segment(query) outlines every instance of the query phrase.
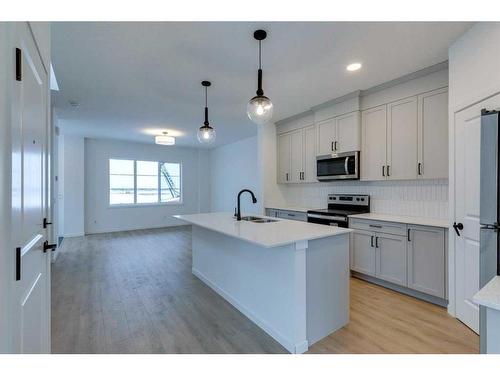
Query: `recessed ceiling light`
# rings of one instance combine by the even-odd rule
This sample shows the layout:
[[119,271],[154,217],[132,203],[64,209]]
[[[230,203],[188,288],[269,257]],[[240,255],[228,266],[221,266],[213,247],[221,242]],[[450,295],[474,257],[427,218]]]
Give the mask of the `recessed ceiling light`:
[[168,132],[163,132],[163,135],[155,136],[155,143],[161,145],[174,145],[175,143],[175,137],[171,136],[168,135]]
[[346,69],[349,71],[355,71],[359,70],[362,66],[362,64],[360,63],[353,63],[348,65],[347,65]]

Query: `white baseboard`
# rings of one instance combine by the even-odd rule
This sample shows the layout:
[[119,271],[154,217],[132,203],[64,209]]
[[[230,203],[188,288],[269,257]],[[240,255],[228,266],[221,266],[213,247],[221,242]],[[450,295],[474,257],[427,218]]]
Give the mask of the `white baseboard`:
[[62,237],[66,238],[79,237],[83,236],[86,234],[84,233],[72,233],[68,234],[64,234]]
[[291,353],[301,354],[308,350],[308,341],[306,340],[302,342],[296,343],[291,342],[274,329],[262,319],[258,317],[255,313],[234,298],[224,290],[216,285],[195,268],[192,268],[192,273],[232,305],[242,313],[284,347]]
[[152,226],[142,227],[126,228],[122,228],[106,229],[94,231],[89,231],[85,233],[86,235],[95,234],[100,234],[111,233],[122,232],[140,230],[154,229],[169,228],[185,226],[189,226],[192,224],[176,224],[174,225],[168,225]]

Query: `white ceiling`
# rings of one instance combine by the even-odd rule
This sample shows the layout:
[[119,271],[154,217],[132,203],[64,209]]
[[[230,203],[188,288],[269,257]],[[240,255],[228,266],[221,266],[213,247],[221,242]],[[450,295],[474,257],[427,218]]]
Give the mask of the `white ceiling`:
[[[177,137],[177,145],[198,147],[196,132],[203,122],[204,93],[200,81],[207,79],[214,83],[209,90],[209,118],[217,133],[216,146],[256,134],[256,126],[246,118],[246,103],[255,94],[257,73],[257,44],[251,35],[256,28],[268,30],[268,38],[263,44],[264,92],[274,103],[274,121],[282,119],[358,89],[362,90],[446,60],[448,46],[472,24],[468,23],[388,23],[327,22],[323,23],[293,22],[276,23],[230,22],[97,23],[66,22],[52,24],[52,60],[60,91],[53,93],[53,102],[60,118],[63,132],[99,138],[110,138],[153,143],[153,135],[167,129]],[[345,65],[355,61],[363,62],[363,68],[357,72],[346,72]],[[79,108],[71,107],[70,101],[79,102]]]

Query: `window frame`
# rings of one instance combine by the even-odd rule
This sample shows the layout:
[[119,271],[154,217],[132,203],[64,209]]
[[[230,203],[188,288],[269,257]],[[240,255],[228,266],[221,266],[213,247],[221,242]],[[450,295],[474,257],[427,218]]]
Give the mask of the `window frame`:
[[[108,157],[108,171],[107,175],[108,181],[108,195],[108,208],[122,208],[143,207],[166,206],[170,206],[183,205],[183,163],[176,161],[157,160],[151,159],[139,159],[123,157]],[[111,188],[110,183],[111,170],[110,169],[110,160],[122,160],[133,161],[134,169],[134,203],[111,204],[110,193]],[[137,161],[153,162],[157,163],[158,178],[157,187],[157,202],[143,203],[137,203]],[[179,164],[179,188],[180,194],[179,201],[171,202],[161,202],[161,163]]]

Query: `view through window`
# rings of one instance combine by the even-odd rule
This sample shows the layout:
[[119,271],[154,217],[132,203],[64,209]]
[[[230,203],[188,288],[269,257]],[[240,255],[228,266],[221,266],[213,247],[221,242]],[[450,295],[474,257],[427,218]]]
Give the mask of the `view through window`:
[[180,203],[182,200],[181,177],[181,163],[133,160],[119,159],[109,159],[109,193],[110,205],[150,204],[159,203]]

